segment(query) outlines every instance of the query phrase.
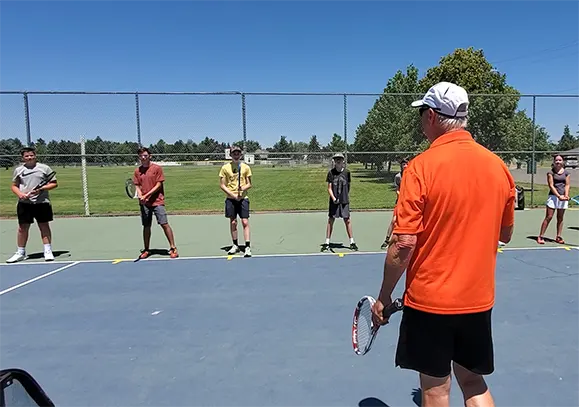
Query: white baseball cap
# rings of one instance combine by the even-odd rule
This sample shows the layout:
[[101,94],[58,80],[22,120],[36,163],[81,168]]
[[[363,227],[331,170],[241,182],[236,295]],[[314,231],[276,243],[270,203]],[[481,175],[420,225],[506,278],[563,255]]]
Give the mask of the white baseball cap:
[[465,89],[455,84],[447,82],[440,82],[430,88],[421,100],[414,101],[411,105],[413,107],[419,107],[428,106],[440,114],[451,118],[458,117],[466,117],[468,113],[469,100],[468,95]]

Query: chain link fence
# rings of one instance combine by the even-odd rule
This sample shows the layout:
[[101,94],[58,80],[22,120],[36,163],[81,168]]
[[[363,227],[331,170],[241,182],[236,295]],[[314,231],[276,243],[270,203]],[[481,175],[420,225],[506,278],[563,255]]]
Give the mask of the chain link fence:
[[[382,209],[392,207],[396,197],[391,185],[401,159],[414,157],[427,147],[420,129],[419,117],[409,104],[423,95],[419,94],[268,93],[104,92],[0,92],[0,168],[0,183],[3,191],[8,191],[13,168],[21,162],[19,151],[25,145],[35,145],[40,160],[57,170],[59,187],[51,193],[57,214],[74,215],[98,215],[135,213],[135,203],[124,195],[124,182],[138,166],[136,152],[139,146],[150,147],[155,161],[164,166],[168,210],[179,213],[221,212],[223,197],[218,185],[218,170],[228,160],[227,149],[234,144],[241,145],[255,175],[252,210],[292,210],[325,209],[327,198],[325,177],[332,164],[331,156],[336,152],[344,152],[355,181],[352,191],[352,207],[360,209]],[[531,206],[545,199],[546,172],[555,149],[542,123],[553,123],[552,111],[570,112],[570,119],[578,121],[579,95],[493,95],[471,95],[469,126],[477,141],[499,155],[509,164],[516,179],[527,191],[527,205]],[[13,216],[15,198],[8,192],[0,193],[0,216]]]

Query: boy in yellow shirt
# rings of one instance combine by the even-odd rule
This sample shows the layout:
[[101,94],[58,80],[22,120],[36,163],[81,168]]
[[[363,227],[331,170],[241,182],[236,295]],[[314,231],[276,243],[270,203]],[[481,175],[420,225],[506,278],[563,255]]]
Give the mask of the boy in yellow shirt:
[[233,245],[227,254],[232,255],[241,251],[238,244],[237,219],[238,215],[241,220],[243,228],[245,244],[244,257],[251,257],[249,220],[250,212],[250,203],[246,191],[251,188],[251,178],[252,174],[250,166],[240,161],[242,153],[241,148],[234,146],[230,149],[231,162],[224,164],[221,169],[219,174],[220,180],[220,188],[226,193],[225,206],[225,217],[229,218],[230,222],[230,229]]

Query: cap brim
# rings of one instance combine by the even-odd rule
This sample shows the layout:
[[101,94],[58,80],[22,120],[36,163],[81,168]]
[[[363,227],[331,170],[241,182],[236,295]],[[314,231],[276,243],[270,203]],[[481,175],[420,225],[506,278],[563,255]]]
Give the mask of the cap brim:
[[412,102],[411,105],[413,107],[420,107],[428,105],[426,104],[423,99]]

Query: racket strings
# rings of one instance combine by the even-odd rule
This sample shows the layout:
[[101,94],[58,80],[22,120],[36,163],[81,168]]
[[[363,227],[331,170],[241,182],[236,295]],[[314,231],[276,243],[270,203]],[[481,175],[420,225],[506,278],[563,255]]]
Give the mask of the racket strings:
[[364,301],[362,305],[358,316],[357,333],[358,346],[363,349],[368,345],[372,337],[373,333],[372,313],[371,309],[371,305],[368,301]]

